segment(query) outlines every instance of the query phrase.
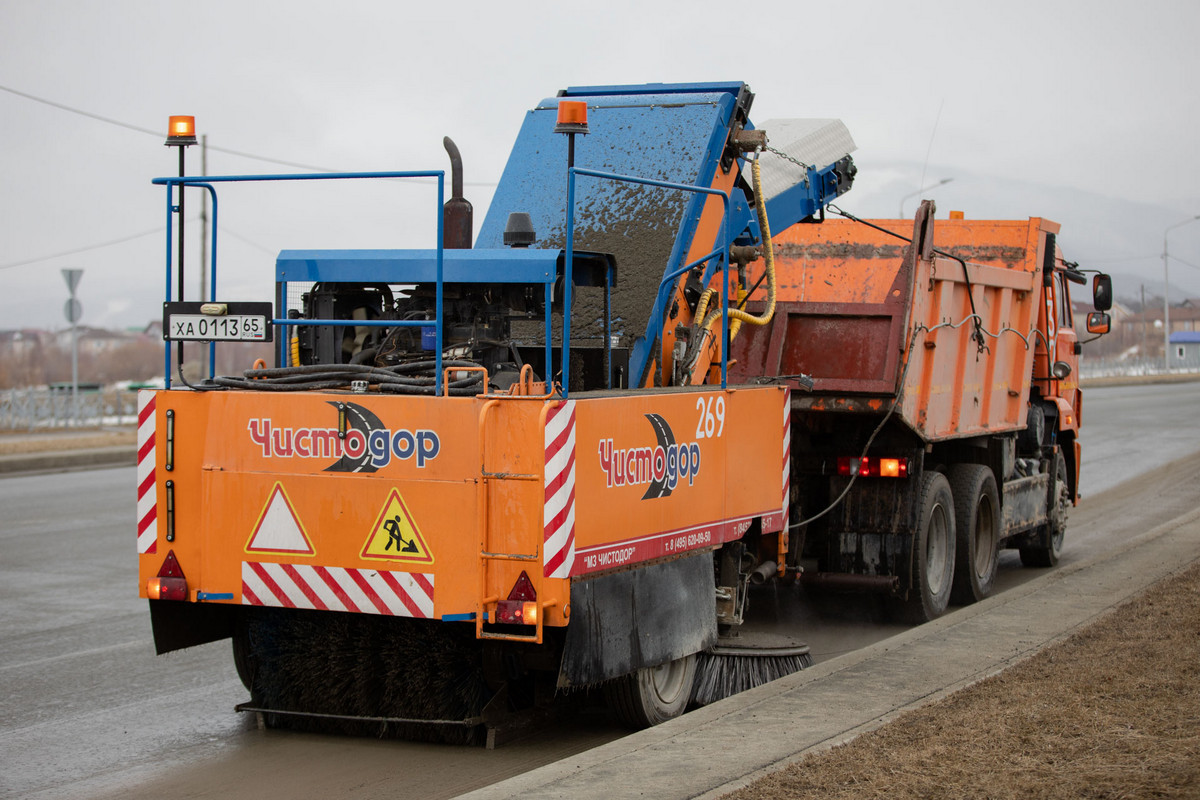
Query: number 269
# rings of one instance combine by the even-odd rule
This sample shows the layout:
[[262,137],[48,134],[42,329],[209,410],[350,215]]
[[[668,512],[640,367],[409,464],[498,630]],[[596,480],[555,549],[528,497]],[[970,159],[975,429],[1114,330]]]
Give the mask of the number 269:
[[723,433],[725,418],[725,401],[722,395],[697,398],[696,406],[699,416],[695,437],[698,440],[706,438],[713,438],[720,437]]

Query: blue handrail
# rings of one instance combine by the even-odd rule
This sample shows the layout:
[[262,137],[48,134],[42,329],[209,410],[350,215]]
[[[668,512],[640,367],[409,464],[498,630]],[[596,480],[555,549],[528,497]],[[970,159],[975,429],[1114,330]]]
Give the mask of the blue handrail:
[[[210,299],[216,301],[217,255],[217,195],[213,183],[396,178],[437,178],[436,301],[435,320],[424,320],[419,324],[427,326],[432,322],[436,332],[435,358],[436,396],[442,395],[443,321],[443,240],[444,170],[425,170],[421,171],[398,171],[343,173],[238,175],[234,176],[189,176],[154,178],[151,184],[167,186],[167,214],[166,301],[171,301],[172,231],[172,215],[177,209],[173,202],[175,187],[197,186],[208,190],[213,202]],[[165,345],[165,387],[171,388],[171,366],[170,341]],[[272,324],[283,325],[285,333],[288,325],[317,324],[322,321],[272,320]],[[210,343],[210,354],[215,353],[215,343]],[[363,321],[351,321],[356,325],[370,324]],[[210,355],[210,378],[214,360]],[[393,325],[408,323],[389,321]],[[342,325],[347,321],[335,321]]]
[[[721,389],[727,388],[728,341],[728,266],[730,261],[728,227],[730,197],[725,192],[710,188],[606,172],[578,167],[569,167],[568,172],[567,225],[565,252],[564,311],[562,370],[564,378],[562,397],[567,398],[569,378],[569,339],[573,256],[575,179],[577,175],[717,196],[721,198],[724,208],[721,221],[721,246],[703,257],[664,276],[659,286],[647,330],[659,331],[662,326],[662,316],[668,298],[662,294],[671,281],[698,265],[719,255],[723,257],[720,266],[724,288],[722,294]],[[606,336],[605,348],[611,349],[611,337]],[[661,362],[661,353],[654,355]]]

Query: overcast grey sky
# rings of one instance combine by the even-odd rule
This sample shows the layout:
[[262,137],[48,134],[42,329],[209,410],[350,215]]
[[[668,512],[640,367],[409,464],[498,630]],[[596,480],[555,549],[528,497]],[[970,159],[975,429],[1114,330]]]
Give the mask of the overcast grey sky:
[[[470,197],[479,223],[525,111],[567,85],[742,80],[757,93],[751,117],[839,117],[858,142],[859,181],[840,205],[864,216],[894,217],[902,196],[946,176],[955,180],[932,193],[942,216],[953,207],[973,217],[1048,217],[1064,224],[1060,240],[1069,258],[1148,281],[1161,281],[1163,229],[1200,213],[1200,153],[1197,149],[1200,2],[855,2],[674,3],[614,0],[606,4],[531,3],[229,2],[0,0],[0,86],[160,133],[143,134],[0,91],[0,327],[64,327],[62,267],[82,268],[83,324],[139,326],[161,315],[166,244],[162,232],[78,253],[22,263],[159,229],[165,224],[164,192],[149,181],[177,170],[175,152],[162,146],[169,114],[192,114],[211,145],[293,162],[343,170],[445,168],[441,136],[452,135],[463,153]],[[220,268],[225,299],[269,299],[274,254],[281,248],[427,246],[434,241],[432,187],[393,184],[308,190],[290,184],[221,190]],[[1171,279],[1200,295],[1200,222],[1171,232]],[[297,171],[209,149],[209,174]],[[191,148],[188,172],[199,173],[199,150]],[[189,244],[189,265],[194,276],[199,246]]]

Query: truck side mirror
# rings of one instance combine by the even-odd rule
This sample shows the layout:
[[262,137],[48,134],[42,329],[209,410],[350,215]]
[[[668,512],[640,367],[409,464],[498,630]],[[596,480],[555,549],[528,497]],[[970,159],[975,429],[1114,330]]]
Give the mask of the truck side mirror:
[[1103,312],[1092,312],[1087,315],[1086,326],[1087,331],[1092,334],[1101,335],[1109,333],[1110,327],[1110,318],[1108,314]]
[[1102,312],[1110,310],[1112,306],[1112,286],[1111,277],[1107,274],[1100,273],[1094,276],[1093,281],[1093,304],[1095,309]]

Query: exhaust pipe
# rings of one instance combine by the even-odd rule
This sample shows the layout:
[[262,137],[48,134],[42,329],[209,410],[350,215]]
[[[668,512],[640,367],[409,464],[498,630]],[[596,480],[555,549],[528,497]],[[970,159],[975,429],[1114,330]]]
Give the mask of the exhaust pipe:
[[777,561],[765,561],[758,566],[749,576],[750,582],[756,585],[761,585],[775,577],[778,571]]
[[444,137],[443,144],[450,158],[451,166],[451,197],[443,206],[443,248],[448,249],[471,249],[473,233],[473,209],[471,203],[463,197],[462,161],[458,148],[449,137]]
[[879,593],[897,593],[899,589],[899,576],[873,576],[837,573],[810,573],[806,572],[801,575],[801,580],[804,585],[819,589],[833,591]]

